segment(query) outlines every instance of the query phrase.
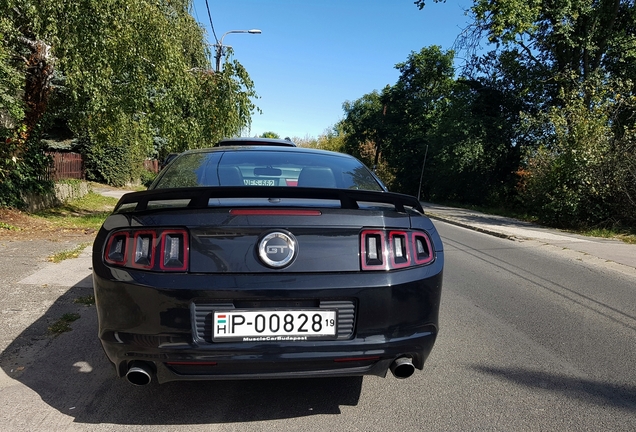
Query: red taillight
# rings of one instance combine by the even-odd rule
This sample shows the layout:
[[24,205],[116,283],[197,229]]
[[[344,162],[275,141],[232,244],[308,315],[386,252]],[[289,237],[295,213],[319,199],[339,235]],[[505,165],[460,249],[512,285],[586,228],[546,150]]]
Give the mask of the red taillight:
[[189,260],[189,239],[188,232],[184,229],[145,229],[125,230],[112,233],[106,242],[107,246],[104,252],[104,259],[107,264],[118,266],[157,271],[167,271],[180,272],[187,271]]
[[187,268],[188,255],[189,249],[187,233],[183,230],[169,230],[161,232],[161,246],[160,250],[162,254],[160,262],[160,267],[162,270],[175,271],[185,271]]
[[134,231],[132,251],[133,255],[131,265],[136,268],[151,269],[154,267],[155,257],[156,241],[157,233],[154,231],[147,230],[149,231]]
[[388,262],[385,241],[385,234],[383,231],[373,230],[366,230],[362,232],[361,239],[362,270],[388,270]]
[[413,260],[415,264],[420,265],[427,264],[433,261],[434,256],[430,240],[428,236],[422,233],[416,232],[412,232],[412,242],[414,250],[413,256]]
[[406,232],[398,231],[389,231],[389,247],[391,258],[391,268],[401,268],[411,266],[411,261],[410,256],[411,256],[408,239],[408,235]]
[[361,234],[360,246],[361,264],[362,270],[389,270],[427,264],[433,261],[434,256],[427,233],[416,231],[382,230],[363,230]]
[[109,238],[105,252],[105,261],[110,264],[119,265],[123,265],[126,263],[127,247],[128,237],[128,233],[121,233],[121,232],[113,235]]

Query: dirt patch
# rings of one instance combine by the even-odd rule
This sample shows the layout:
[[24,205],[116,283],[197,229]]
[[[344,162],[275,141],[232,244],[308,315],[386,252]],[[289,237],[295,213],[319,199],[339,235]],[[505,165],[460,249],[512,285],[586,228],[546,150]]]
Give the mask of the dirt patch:
[[62,241],[71,239],[82,241],[92,241],[96,233],[95,229],[73,228],[62,228],[51,223],[45,219],[32,216],[19,210],[13,209],[0,208],[0,240],[22,240],[43,239],[55,241]]

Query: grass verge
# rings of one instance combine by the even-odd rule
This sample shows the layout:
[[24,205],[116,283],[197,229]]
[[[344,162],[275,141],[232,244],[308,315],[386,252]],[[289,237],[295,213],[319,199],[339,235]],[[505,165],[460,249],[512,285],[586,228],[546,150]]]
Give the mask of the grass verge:
[[58,263],[67,259],[77,258],[86,247],[90,245],[90,243],[83,243],[72,249],[59,252],[47,258],[49,262]]
[[102,196],[93,192],[90,192],[80,199],[71,200],[59,207],[49,209],[34,213],[34,216],[45,220],[56,227],[74,229],[99,229],[106,218],[111,212],[118,200],[115,198]]
[[626,243],[632,244],[636,244],[636,228],[629,229],[625,228],[626,229],[592,229],[580,232],[576,232],[582,235],[605,238],[611,238],[620,240]]
[[[611,228],[564,229],[564,231],[580,235],[591,237],[596,237],[620,240],[626,243],[632,244],[636,244],[636,228],[622,227],[615,227]],[[540,225],[536,217],[523,213],[499,207],[488,207],[465,205],[451,202],[439,203],[448,206],[473,210],[483,213],[511,218]]]
[[75,299],[74,298],[74,303],[78,304],[82,304],[86,306],[91,306],[95,304],[95,298],[92,294],[87,296],[79,297]]
[[58,335],[72,330],[70,323],[80,318],[80,315],[76,313],[66,313],[57,321],[48,328],[49,332],[55,335]]
[[5,229],[11,231],[19,231],[19,228],[4,222],[0,222],[0,229]]

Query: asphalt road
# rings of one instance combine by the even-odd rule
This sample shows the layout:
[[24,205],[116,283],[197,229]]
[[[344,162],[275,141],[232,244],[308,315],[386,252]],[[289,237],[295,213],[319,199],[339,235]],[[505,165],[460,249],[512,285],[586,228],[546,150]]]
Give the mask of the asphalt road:
[[[445,243],[446,264],[439,339],[423,371],[406,380],[372,377],[343,379],[181,383],[135,387],[115,377],[97,342],[95,309],[72,302],[91,293],[86,257],[53,265],[43,260],[52,251],[70,248],[67,244],[44,242],[0,242],[0,313],[0,422],[3,431],[99,430],[208,431],[244,430],[319,431],[503,430],[529,431],[636,430],[636,282],[635,276],[538,246],[538,242],[503,239],[436,221]],[[46,334],[47,327],[69,311],[82,317],[71,324],[73,330],[54,338]]]

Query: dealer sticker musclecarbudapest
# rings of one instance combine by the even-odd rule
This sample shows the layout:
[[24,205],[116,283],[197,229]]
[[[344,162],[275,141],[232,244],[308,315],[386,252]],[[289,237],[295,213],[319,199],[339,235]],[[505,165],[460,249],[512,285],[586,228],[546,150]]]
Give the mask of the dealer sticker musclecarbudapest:
[[287,341],[300,341],[320,339],[332,339],[336,334],[336,310],[312,309],[314,310],[277,310],[261,311],[245,310],[215,311],[213,317],[213,341],[226,341],[235,340],[248,342]]

